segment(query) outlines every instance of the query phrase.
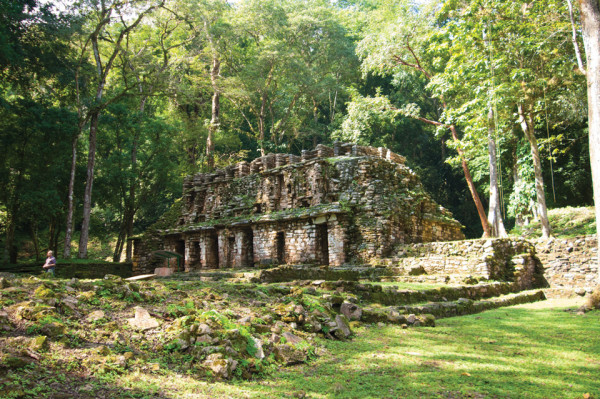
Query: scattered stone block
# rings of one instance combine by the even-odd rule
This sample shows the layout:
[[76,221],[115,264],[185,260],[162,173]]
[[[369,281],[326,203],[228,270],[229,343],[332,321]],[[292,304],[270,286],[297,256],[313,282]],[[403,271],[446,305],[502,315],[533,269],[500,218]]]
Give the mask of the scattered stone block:
[[89,322],[93,322],[106,318],[106,315],[104,311],[100,310],[98,310],[91,312],[86,318],[86,320]]
[[156,268],[154,271],[154,275],[157,277],[167,277],[173,275],[173,269],[168,267],[159,267],[161,268]]
[[157,328],[160,324],[158,320],[150,316],[148,311],[142,307],[135,307],[135,317],[128,320],[130,326],[137,330],[142,331]]

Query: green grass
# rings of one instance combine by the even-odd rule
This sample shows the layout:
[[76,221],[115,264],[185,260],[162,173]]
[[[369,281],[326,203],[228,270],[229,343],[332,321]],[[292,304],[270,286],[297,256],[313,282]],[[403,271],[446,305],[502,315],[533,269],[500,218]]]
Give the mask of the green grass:
[[394,326],[360,328],[358,336],[351,342],[325,341],[326,353],[310,364],[283,369],[263,381],[208,382],[190,375],[177,377],[167,370],[155,373],[138,373],[122,376],[111,382],[129,392],[162,394],[172,398],[290,398],[295,397],[324,398],[581,398],[587,393],[597,398],[600,393],[599,371],[600,367],[600,312],[577,315],[554,308],[544,308],[543,303],[495,310],[475,315],[442,320],[436,328],[419,328],[404,330]]
[[391,287],[395,288],[399,290],[414,290],[419,291],[439,288],[442,287],[448,287],[452,286],[451,284],[435,283],[418,283],[396,282],[364,282],[365,284],[378,285],[385,287]]
[[[155,347],[155,338],[131,331],[125,321],[134,305],[118,295],[109,280],[80,280],[80,291],[92,292],[95,285],[101,289],[89,299],[81,297],[77,308],[83,317],[98,308],[110,312],[111,323],[98,323],[90,328],[77,315],[53,314],[69,329],[63,341],[53,340],[49,351],[43,353],[40,360],[22,369],[5,370],[0,365],[0,398],[31,397],[50,398],[69,393],[69,397],[152,398],[353,398],[582,398],[587,392],[597,399],[600,393],[600,310],[581,315],[561,310],[561,306],[577,306],[572,303],[550,301],[493,310],[474,315],[439,320],[436,328],[402,328],[398,326],[355,326],[356,338],[345,342],[320,339],[319,356],[306,365],[285,367],[254,380],[214,381],[198,369],[183,366],[192,358]],[[194,281],[165,281],[165,286],[155,282],[139,283],[146,299],[138,303],[157,312],[179,317],[205,301],[212,309],[219,304],[222,315],[230,308],[249,306],[247,301],[257,294],[244,284]],[[123,369],[112,365],[106,370],[97,362],[84,367],[86,359],[94,355],[94,346],[113,341],[113,331],[124,335],[111,353],[115,355],[130,351],[136,353],[129,369]],[[28,299],[40,283],[33,279],[21,279],[22,291],[1,291],[5,306]],[[57,293],[65,290],[62,280],[43,282]],[[7,333],[0,333],[0,349],[4,339],[8,338]],[[33,327],[42,328],[39,321]]]
[[[553,236],[560,238],[564,238],[585,235],[596,234],[596,227],[594,207],[566,207],[548,210],[548,214]],[[541,232],[540,222],[536,221],[529,225],[521,228],[515,227],[510,233],[514,235],[523,236],[527,238],[535,238],[540,236]]]
[[[256,397],[283,397],[287,393],[303,389],[309,397],[328,398],[439,397],[443,398],[486,397],[511,398],[581,398],[586,392],[595,396],[600,393],[600,343],[596,338],[600,332],[600,312],[579,316],[556,309],[540,309],[530,305],[486,312],[481,314],[439,321],[438,327],[403,330],[396,327],[372,328],[361,329],[361,336],[351,343],[326,342],[332,357],[323,357],[313,364],[293,371],[279,374],[277,380],[266,388],[260,387]],[[246,386],[256,389],[256,384]]]

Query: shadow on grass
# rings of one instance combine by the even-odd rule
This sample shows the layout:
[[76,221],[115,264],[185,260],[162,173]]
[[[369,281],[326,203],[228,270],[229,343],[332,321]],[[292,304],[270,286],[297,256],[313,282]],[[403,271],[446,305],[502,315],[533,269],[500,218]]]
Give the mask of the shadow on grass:
[[319,360],[312,366],[304,366],[296,370],[280,373],[270,392],[265,392],[265,397],[283,397],[301,389],[311,398],[407,398],[430,397],[453,398],[582,398],[585,393],[600,394],[600,344],[597,339],[600,334],[600,312],[578,316],[555,309],[537,310],[507,308],[486,312],[479,315],[443,320],[438,327],[407,330],[394,327],[364,329],[358,338],[348,343],[331,342],[327,344],[333,358]]

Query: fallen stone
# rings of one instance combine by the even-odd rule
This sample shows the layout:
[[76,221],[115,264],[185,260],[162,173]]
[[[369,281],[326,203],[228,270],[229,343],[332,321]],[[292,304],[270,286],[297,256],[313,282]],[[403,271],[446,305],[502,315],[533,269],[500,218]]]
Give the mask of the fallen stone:
[[8,331],[8,330],[12,329],[12,323],[10,322],[8,313],[6,311],[0,310],[0,330],[4,330]]
[[60,302],[60,305],[63,310],[66,308],[73,312],[77,311],[77,305],[79,301],[75,298],[71,296],[67,296],[63,298],[62,298]]
[[261,340],[254,337],[251,337],[252,340],[255,348],[256,348],[256,353],[255,351],[254,357],[258,359],[264,359],[265,355],[263,347]]
[[[0,369],[4,368],[11,370],[22,368],[32,363],[33,363],[33,359],[19,356],[8,355],[4,357],[0,357]],[[26,397],[24,395],[17,397]]]
[[280,342],[281,340],[281,336],[277,334],[273,333],[269,339],[269,343],[270,342],[275,344]]
[[131,319],[128,319],[130,326],[137,330],[143,331],[151,329],[156,328],[161,324],[156,319],[150,316],[149,312],[145,309],[141,307],[135,307],[135,317]]
[[295,348],[290,345],[286,344],[280,344],[276,345],[274,351],[276,359],[280,362],[286,365],[290,365],[302,363],[306,361],[307,355],[301,350]]
[[206,334],[205,334],[197,337],[195,341],[197,343],[212,343],[213,340],[212,337]]
[[29,346],[31,350],[38,351],[44,351],[49,349],[49,342],[47,337],[45,336],[37,336],[31,340],[31,342]]
[[231,377],[233,372],[237,367],[237,361],[229,358],[224,358],[223,354],[219,353],[214,353],[209,355],[203,363],[203,366],[207,368],[212,372],[215,377],[222,379],[227,379]]
[[51,322],[41,327],[41,332],[50,337],[56,337],[64,335],[66,331],[66,327],[62,324],[57,322]]
[[168,267],[162,267],[160,268],[155,268],[154,273],[156,276],[157,277],[167,277],[173,275],[173,269]]
[[288,343],[292,345],[296,345],[301,342],[302,342],[302,338],[299,337],[289,332],[285,332],[282,334],[282,338],[284,338],[286,343]]
[[340,311],[348,320],[360,320],[362,316],[362,309],[356,305],[352,303],[348,302],[344,302],[341,306]]
[[352,335],[352,331],[351,331],[346,318],[343,316],[337,315],[335,319],[335,321],[337,325],[337,330],[334,331],[335,336],[341,339],[346,339]]
[[8,281],[5,277],[0,277],[0,289],[8,288],[10,285]]
[[104,318],[106,317],[105,312],[101,310],[96,310],[91,313],[86,317],[86,321],[90,322],[94,322]]

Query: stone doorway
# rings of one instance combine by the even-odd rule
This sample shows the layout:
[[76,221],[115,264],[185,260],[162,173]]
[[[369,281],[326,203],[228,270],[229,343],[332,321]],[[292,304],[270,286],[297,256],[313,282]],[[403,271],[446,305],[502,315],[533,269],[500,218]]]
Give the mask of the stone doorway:
[[192,268],[201,269],[203,265],[202,264],[202,257],[200,241],[193,241],[192,244],[192,253],[190,253],[190,268]]
[[183,240],[177,240],[175,243],[175,252],[183,256],[185,256],[185,241]]
[[242,267],[254,267],[254,234],[251,228],[246,229],[242,230]]
[[328,235],[329,235],[327,223],[321,224],[316,224],[316,256],[317,262],[321,265],[329,265],[329,242]]
[[276,249],[277,261],[280,265],[285,263],[285,233],[283,232],[277,232],[276,239]]
[[207,241],[206,256],[206,267],[211,268],[219,268],[219,244],[218,235],[216,231],[212,231],[208,233]]

